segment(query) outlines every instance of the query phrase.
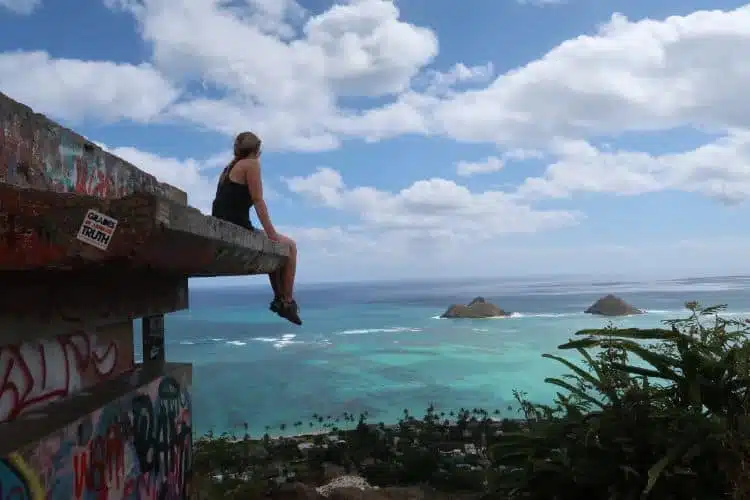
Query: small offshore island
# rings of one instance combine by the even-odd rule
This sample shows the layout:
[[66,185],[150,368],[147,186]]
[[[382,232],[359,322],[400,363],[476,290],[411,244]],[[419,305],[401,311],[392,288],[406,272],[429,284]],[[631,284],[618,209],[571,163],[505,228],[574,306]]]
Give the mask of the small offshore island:
[[615,295],[609,294],[599,299],[587,309],[583,312],[590,314],[604,316],[622,316],[643,314],[643,311],[634,307]]
[[[512,313],[506,311],[496,305],[486,301],[484,297],[478,296],[467,304],[453,304],[439,317],[449,319],[480,319],[504,317],[510,317]],[[643,311],[626,302],[622,299],[612,294],[608,294],[598,300],[583,312],[588,314],[611,317],[643,314]]]
[[459,304],[453,304],[439,317],[455,319],[458,318],[475,319],[499,317],[506,317],[512,315],[495,305],[486,301],[482,296],[473,299],[470,303],[465,305]]

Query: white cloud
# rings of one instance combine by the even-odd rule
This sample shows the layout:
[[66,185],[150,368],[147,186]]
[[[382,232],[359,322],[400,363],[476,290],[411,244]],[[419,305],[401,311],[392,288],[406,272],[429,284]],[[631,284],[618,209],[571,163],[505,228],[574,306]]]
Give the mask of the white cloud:
[[145,123],[161,112],[178,97],[178,91],[151,66],[145,63],[140,65],[120,64],[104,61],[84,61],[72,59],[52,59],[45,51],[30,52],[12,52],[0,53],[0,89],[13,98],[33,107],[38,111],[72,120],[78,120],[91,117],[106,120],[126,119]]
[[577,223],[581,217],[580,213],[557,210],[536,210],[529,206],[515,201],[506,193],[498,191],[487,191],[476,193],[449,180],[434,178],[418,181],[396,193],[387,192],[370,187],[347,187],[338,171],[328,168],[321,168],[309,176],[285,179],[289,190],[328,207],[349,212],[357,216],[365,226],[373,230],[393,232],[406,239],[436,241],[442,238],[477,241],[508,233],[529,233],[542,230],[562,227]]
[[457,63],[446,72],[442,72],[434,70],[430,70],[425,74],[425,78],[428,82],[426,89],[427,94],[446,94],[453,90],[457,85],[461,85],[486,83],[491,80],[494,75],[494,65],[490,62],[483,65],[467,66],[462,63]]
[[734,130],[724,137],[690,151],[657,155],[642,152],[624,151],[604,152],[583,141],[573,141],[560,144],[556,151],[559,159],[548,167],[543,177],[527,178],[517,191],[518,197],[523,199],[554,198],[565,198],[580,192],[590,192],[632,195],[667,190],[675,190],[702,194],[726,203],[735,203],[743,201],[750,197],[750,130]]
[[[127,10],[139,21],[139,32],[152,49],[151,61],[137,66],[100,61],[52,59],[45,53],[5,53],[0,68],[0,86],[10,95],[56,117],[74,121],[89,117],[108,120],[121,119],[141,121],[178,119],[230,135],[249,127],[261,133],[268,148],[310,151],[336,148],[342,134],[379,136],[377,132],[370,134],[370,128],[397,126],[398,119],[368,117],[361,125],[358,110],[339,110],[339,99],[349,96],[383,97],[407,91],[413,78],[434,59],[438,49],[437,37],[431,30],[401,21],[399,9],[390,0],[351,0],[312,16],[293,1],[246,0],[238,3],[197,0],[175,6],[169,0],[103,0],[108,7]],[[207,92],[180,93],[190,82],[202,82]],[[20,77],[17,67],[31,68]]]
[[460,161],[456,165],[457,175],[466,177],[478,174],[482,174],[498,172],[503,168],[505,164],[504,160],[496,156],[491,156],[479,162]]
[[550,5],[558,5],[567,3],[567,0],[516,0],[518,4],[525,5],[530,5],[540,7]]
[[[729,11],[702,11],[660,20],[646,19],[632,22],[617,13],[593,33],[565,41],[540,58],[503,74],[481,89],[456,90],[456,84],[481,84],[494,75],[492,64],[473,66],[458,62],[444,71],[429,66],[438,52],[437,36],[431,30],[402,20],[396,4],[387,0],[351,0],[313,15],[292,1],[249,0],[231,5],[213,0],[197,0],[175,7],[168,0],[106,0],[109,5],[127,8],[138,20],[141,34],[153,49],[151,65],[131,66],[101,62],[56,60],[35,54],[35,60],[11,58],[0,72],[0,84],[13,96],[65,116],[86,113],[140,120],[170,117],[229,134],[249,127],[262,133],[269,148],[311,151],[340,147],[342,137],[362,137],[373,141],[410,133],[441,135],[461,141],[495,143],[505,147],[529,147],[548,150],[557,138],[578,139],[627,131],[661,130],[684,125],[716,129],[749,128],[750,105],[744,95],[750,76],[742,55],[750,48],[750,5]],[[343,96],[378,96],[377,104],[355,109],[341,108]],[[174,105],[178,89],[190,81],[204,81],[208,93],[191,92]],[[17,79],[15,68],[26,63],[34,69],[31,81]],[[106,85],[92,86],[93,75]],[[138,102],[132,95],[149,97]]]
[[683,125],[703,126],[715,128],[750,127],[750,102],[743,96],[750,79],[750,71],[744,63],[744,53],[750,49],[750,5],[731,11],[699,11],[686,16],[673,16],[661,21],[648,19],[632,22],[617,13],[593,35],[584,35],[565,41],[537,60],[500,76],[487,88],[456,95],[434,107],[434,126],[444,134],[464,141],[519,145],[536,144],[546,146],[557,137],[578,138],[632,131],[661,130]]
[[[322,13],[304,18],[301,9],[276,6],[267,1],[254,1],[242,8],[207,0],[196,0],[182,4],[176,9],[170,0],[129,0],[126,5],[138,20],[144,37],[153,48],[153,63],[174,81],[200,80],[221,93],[220,99],[202,99],[183,103],[173,109],[173,115],[228,133],[252,124],[270,147],[309,150],[337,147],[339,141],[327,124],[336,127],[337,101],[342,96],[380,96],[400,93],[408,89],[412,78],[437,55],[437,38],[432,31],[399,20],[399,9],[389,0],[357,0],[335,5]],[[288,18],[290,9],[296,12],[295,23],[285,23],[285,30],[295,31],[296,38],[289,40],[290,32],[281,37],[267,30],[267,24],[260,18],[271,16],[278,21]],[[226,119],[226,109],[235,109]]]
[[24,15],[28,15],[34,12],[41,4],[41,0],[0,0],[0,6],[9,10],[17,14]]
[[513,234],[493,242],[470,241],[454,244],[448,239],[432,241],[419,247],[395,233],[376,233],[365,231],[353,231],[335,226],[330,228],[309,228],[279,227],[282,231],[296,238],[300,247],[298,277],[304,281],[355,281],[365,279],[422,279],[426,277],[449,278],[538,276],[571,275],[618,279],[658,278],[745,273],[747,256],[750,251],[750,239],[745,237],[720,237],[673,240],[656,239],[636,242],[626,238],[620,241],[579,244],[540,244],[536,242],[520,241]]
[[490,156],[481,161],[459,161],[456,165],[456,171],[459,176],[467,177],[480,174],[486,174],[498,172],[503,169],[508,161],[522,161],[532,159],[540,159],[545,156],[541,151],[517,148],[506,151],[500,156]]

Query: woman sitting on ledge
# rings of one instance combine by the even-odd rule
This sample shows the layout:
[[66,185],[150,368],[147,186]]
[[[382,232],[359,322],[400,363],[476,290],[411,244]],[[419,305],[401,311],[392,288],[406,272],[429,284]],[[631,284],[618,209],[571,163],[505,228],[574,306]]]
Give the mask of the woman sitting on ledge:
[[242,132],[236,137],[234,145],[234,158],[225,168],[219,178],[216,194],[212,207],[212,215],[216,217],[246,228],[252,231],[257,231],[250,222],[249,210],[253,205],[268,239],[287,245],[289,249],[289,257],[281,268],[269,274],[270,281],[274,294],[274,298],[270,305],[270,310],[289,321],[298,325],[302,324],[299,314],[299,310],[293,296],[297,257],[296,243],[290,238],[277,232],[271,222],[263,195],[263,190],[260,169],[261,141],[253,132]]

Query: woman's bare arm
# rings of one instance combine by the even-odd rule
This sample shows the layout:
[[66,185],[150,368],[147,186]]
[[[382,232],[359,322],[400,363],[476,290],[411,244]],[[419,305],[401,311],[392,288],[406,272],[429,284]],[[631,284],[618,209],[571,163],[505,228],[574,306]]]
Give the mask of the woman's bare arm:
[[248,188],[254,204],[255,210],[262,226],[268,237],[272,239],[276,239],[277,234],[269,216],[267,206],[263,197],[263,189],[260,168],[260,162],[256,159],[247,160],[248,164],[246,168],[246,179]]

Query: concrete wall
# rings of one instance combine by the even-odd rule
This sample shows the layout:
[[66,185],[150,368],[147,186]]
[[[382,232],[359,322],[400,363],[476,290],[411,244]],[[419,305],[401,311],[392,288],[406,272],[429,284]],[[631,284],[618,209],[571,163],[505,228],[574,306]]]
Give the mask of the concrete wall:
[[33,444],[0,458],[0,500],[58,500],[183,499],[189,494],[191,475],[192,420],[189,370],[180,370],[160,376],[142,386],[71,422]]
[[[103,381],[116,377],[133,368],[134,364],[132,320],[100,328],[60,335],[54,338],[34,340],[19,344],[3,345],[0,336],[0,423],[13,420],[23,414],[39,410],[50,403],[74,395]],[[0,494],[0,500],[6,499]]]
[[135,192],[147,192],[161,196],[182,204],[187,204],[187,194],[172,186],[160,182],[153,176],[142,171],[121,159],[104,151],[85,138],[67,129],[0,93],[0,182],[23,187],[32,187],[36,189],[83,194],[104,198],[119,198]]
[[[156,265],[144,270],[126,268],[122,261],[104,263],[69,252],[77,230],[62,232],[54,216],[78,203],[107,212],[110,199],[127,198],[111,204],[128,208],[118,230],[122,236],[143,194],[155,195],[187,210],[187,194],[101,149],[83,137],[0,93],[0,184],[7,195],[0,198],[0,323],[0,500],[102,500],[187,498],[191,468],[191,367],[147,358],[147,364],[134,366],[132,319],[147,316],[157,316],[187,307],[187,279],[184,273],[166,273]],[[28,215],[34,195],[52,199],[46,211]],[[50,270],[62,256],[74,260],[78,267],[71,264]],[[50,193],[73,193],[97,198],[62,196]],[[163,331],[153,331],[149,338],[163,340]],[[156,227],[152,216],[140,218]]]

